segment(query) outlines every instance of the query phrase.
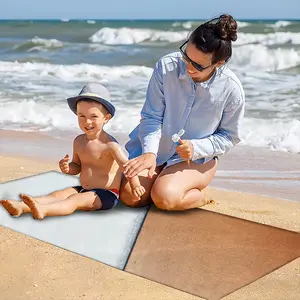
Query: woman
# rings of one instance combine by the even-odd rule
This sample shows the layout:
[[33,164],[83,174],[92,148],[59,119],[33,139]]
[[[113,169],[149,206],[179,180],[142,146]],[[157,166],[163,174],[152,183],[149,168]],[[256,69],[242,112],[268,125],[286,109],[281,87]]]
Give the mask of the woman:
[[[218,156],[225,154],[240,141],[240,123],[244,115],[245,97],[241,83],[234,73],[225,66],[232,54],[232,41],[237,40],[237,22],[229,15],[221,15],[219,18],[206,22],[194,30],[187,41],[180,47],[180,51],[166,55],[159,60],[156,65],[148,86],[146,100],[142,110],[140,123],[130,135],[130,139],[126,146],[130,160],[124,165],[125,169],[120,194],[120,198],[126,205],[134,207],[149,205],[152,200],[157,207],[164,210],[186,210],[202,206],[206,203],[202,190],[207,187],[215,175],[218,163]],[[147,191],[138,202],[133,195],[127,179],[138,174],[142,184]],[[172,135],[178,133],[182,128],[185,132],[179,146],[172,141]]]

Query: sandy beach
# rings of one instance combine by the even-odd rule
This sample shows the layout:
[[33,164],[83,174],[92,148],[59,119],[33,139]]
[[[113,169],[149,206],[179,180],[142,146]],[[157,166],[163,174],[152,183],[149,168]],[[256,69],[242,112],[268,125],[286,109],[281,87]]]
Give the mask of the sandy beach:
[[[137,299],[202,299],[171,288],[107,266],[100,263],[37,240],[4,227],[0,227],[0,266],[2,277],[0,282],[1,300],[22,299]],[[233,151],[225,158],[220,160],[219,172],[213,183],[208,189],[209,196],[215,200],[215,204],[204,207],[204,209],[293,231],[300,232],[300,184],[299,177],[300,163],[297,154],[269,152],[253,149],[245,149],[241,148]],[[40,134],[2,131],[1,136],[5,142],[0,154],[2,169],[0,179],[1,183],[53,170],[59,171],[57,162],[59,158],[70,150],[70,139],[66,138],[56,139]],[[235,292],[223,299],[286,299],[288,290],[288,300],[297,300],[297,291],[300,281],[299,259],[269,274],[240,290]],[[253,159],[256,155],[257,164],[253,165]],[[46,151],[41,151],[41,143]],[[276,189],[271,185],[277,182]],[[38,273],[32,269],[40,269]]]

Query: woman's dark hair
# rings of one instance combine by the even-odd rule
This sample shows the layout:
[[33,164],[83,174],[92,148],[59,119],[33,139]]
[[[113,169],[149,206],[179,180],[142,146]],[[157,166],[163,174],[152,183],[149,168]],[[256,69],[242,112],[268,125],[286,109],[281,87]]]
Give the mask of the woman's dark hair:
[[202,24],[193,31],[189,39],[191,43],[195,45],[197,49],[205,53],[212,53],[212,63],[216,63],[219,61],[223,60],[226,62],[231,58],[232,52],[232,41],[237,41],[237,23],[232,16],[227,14],[222,14],[219,18],[211,20],[207,22]]

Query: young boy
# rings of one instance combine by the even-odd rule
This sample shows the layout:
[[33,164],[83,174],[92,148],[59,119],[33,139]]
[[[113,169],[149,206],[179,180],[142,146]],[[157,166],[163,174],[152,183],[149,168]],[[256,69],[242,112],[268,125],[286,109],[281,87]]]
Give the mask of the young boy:
[[[85,85],[78,96],[66,99],[70,108],[77,116],[80,129],[85,133],[76,137],[73,143],[73,157],[71,163],[67,154],[59,163],[59,167],[63,173],[71,175],[76,175],[80,173],[80,180],[81,186],[76,186],[57,191],[45,196],[34,198],[23,194],[19,194],[22,201],[8,200],[1,200],[0,202],[5,209],[13,216],[17,217],[24,213],[31,212],[35,219],[42,219],[46,216],[58,216],[71,214],[77,210],[87,210],[87,211],[112,209],[118,203],[119,189],[124,168],[123,166],[127,160],[120,146],[115,139],[104,131],[103,126],[115,115],[115,108],[110,102],[110,95],[107,89],[103,86],[98,84]],[[137,176],[129,181],[138,201],[145,191]]]

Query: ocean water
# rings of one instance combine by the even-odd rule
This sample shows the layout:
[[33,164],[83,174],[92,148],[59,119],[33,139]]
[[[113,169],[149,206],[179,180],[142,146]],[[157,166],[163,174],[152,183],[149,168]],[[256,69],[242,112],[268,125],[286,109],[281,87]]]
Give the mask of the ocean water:
[[[138,124],[140,113],[145,97],[147,85],[155,63],[161,56],[177,50],[190,33],[201,21],[110,21],[88,20],[66,20],[46,21],[28,20],[26,21],[0,21],[0,128],[19,131],[36,131],[58,137],[78,133],[76,116],[68,109],[66,97],[77,95],[84,83],[91,82],[99,82],[107,86],[112,95],[112,102],[116,105],[117,113],[107,126],[108,132],[126,135]],[[233,56],[228,65],[239,77],[244,87],[246,95],[246,107],[245,118],[242,128],[242,145],[300,154],[300,21],[275,20],[271,21],[239,21],[238,39],[233,45]]]

